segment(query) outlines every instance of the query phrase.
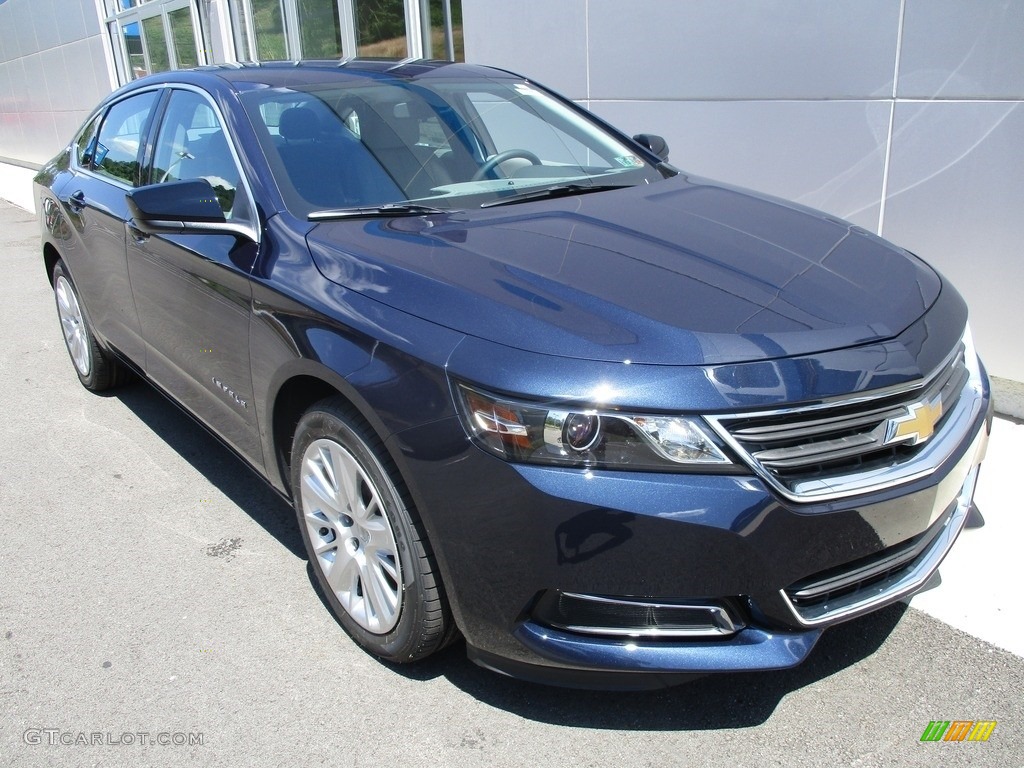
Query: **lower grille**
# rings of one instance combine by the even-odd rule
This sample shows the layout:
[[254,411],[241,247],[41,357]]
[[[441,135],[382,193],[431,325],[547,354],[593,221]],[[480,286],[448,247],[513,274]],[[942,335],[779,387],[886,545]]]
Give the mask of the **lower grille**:
[[951,502],[942,501],[945,511],[928,530],[917,536],[874,555],[803,579],[780,592],[782,599],[788,606],[796,623],[803,627],[823,626],[859,616],[882,606],[917,593],[933,575],[965,524],[971,506],[978,473],[977,463],[984,451],[987,435],[983,431],[976,439],[968,452],[954,471],[953,476],[964,478]]
[[839,601],[855,602],[876,592],[880,586],[903,576],[932,544],[948,523],[956,508],[955,500],[931,528],[919,535],[876,554],[806,578],[790,586],[785,592],[796,609],[804,615],[823,614]]

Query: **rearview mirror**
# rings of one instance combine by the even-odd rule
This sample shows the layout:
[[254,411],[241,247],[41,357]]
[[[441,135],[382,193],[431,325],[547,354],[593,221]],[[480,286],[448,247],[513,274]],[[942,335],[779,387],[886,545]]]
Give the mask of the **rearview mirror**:
[[125,195],[133,220],[132,225],[146,234],[232,234],[256,241],[258,237],[250,224],[226,221],[214,188],[204,178],[145,186],[135,189]]
[[668,161],[669,149],[667,143],[664,138],[658,135],[650,134],[638,134],[632,137],[635,141],[648,149],[663,161]]

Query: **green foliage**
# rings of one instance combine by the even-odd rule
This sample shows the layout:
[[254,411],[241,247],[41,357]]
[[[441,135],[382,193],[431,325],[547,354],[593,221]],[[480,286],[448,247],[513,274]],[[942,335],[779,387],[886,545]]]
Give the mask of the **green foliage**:
[[284,31],[283,19],[281,13],[279,0],[252,0],[253,20],[256,36],[257,57],[261,60],[284,60],[288,58]]
[[174,49],[178,68],[189,68],[199,65],[198,54],[195,41],[195,33],[190,12],[186,7],[169,12],[169,17],[171,25]]
[[358,39],[361,46],[395,38],[404,37],[406,33],[404,6],[403,0],[362,0],[356,4]]
[[303,58],[319,58],[324,59],[337,58],[342,55],[341,33],[336,0],[299,0],[298,5]]
[[162,19],[158,16],[142,19],[143,32],[149,57],[151,73],[166,71],[170,69],[170,58],[164,33]]

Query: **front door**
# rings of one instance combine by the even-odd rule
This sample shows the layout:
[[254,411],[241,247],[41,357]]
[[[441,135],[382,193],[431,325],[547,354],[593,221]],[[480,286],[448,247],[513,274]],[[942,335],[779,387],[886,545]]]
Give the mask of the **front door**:
[[[129,272],[147,349],[147,371],[151,378],[212,428],[254,465],[261,468],[263,459],[252,392],[249,352],[249,326],[251,314],[250,272],[258,245],[230,234],[146,235],[129,224],[127,238]],[[201,92],[183,89],[172,90],[158,130],[149,175],[150,184],[200,178],[210,181],[228,219],[251,221],[255,215],[221,120],[211,101]]]

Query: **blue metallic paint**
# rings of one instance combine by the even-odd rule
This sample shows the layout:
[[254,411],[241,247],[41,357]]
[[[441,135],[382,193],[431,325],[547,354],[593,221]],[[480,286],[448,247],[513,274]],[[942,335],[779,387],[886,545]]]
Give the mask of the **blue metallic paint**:
[[715,184],[678,177],[657,183],[573,198],[534,201],[507,208],[389,221],[344,221],[323,223],[308,235],[314,261],[327,278],[438,324],[519,349],[578,359],[670,365],[722,364],[808,354],[874,342],[896,336],[923,315],[939,293],[939,278],[925,264],[866,232],[818,214]]
[[[807,403],[918,381],[935,368],[958,342],[968,314],[960,295],[914,257],[832,217],[706,181],[682,177],[641,188],[439,216],[309,224],[288,213],[237,94],[267,81],[278,85],[394,77],[513,77],[483,68],[412,65],[391,76],[369,64],[365,71],[284,65],[169,73],[131,85],[112,97],[157,83],[186,83],[206,88],[223,110],[259,210],[261,242],[247,265],[252,307],[247,332],[230,341],[251,350],[253,421],[248,439],[220,433],[285,496],[291,435],[277,421],[291,382],[313,380],[350,400],[385,443],[422,517],[458,625],[479,663],[519,674],[554,674],[553,667],[610,672],[682,673],[783,668],[806,658],[821,630],[797,630],[777,592],[800,578],[875,552],[926,529],[935,519],[935,488],[967,452],[970,439],[932,476],[862,498],[798,505],[780,499],[746,469],[730,474],[665,474],[577,470],[504,463],[474,446],[457,415],[450,391],[454,381],[469,381],[495,391],[553,400],[675,412],[718,412]],[[728,640],[656,643],[601,639],[551,630],[533,623],[528,614],[539,593],[552,589],[593,594],[743,599],[754,625]],[[81,218],[56,201],[74,177],[63,156],[41,175],[44,244],[66,259],[76,278],[87,268]],[[107,331],[115,325],[95,323],[100,340],[146,371],[147,356]],[[987,429],[988,385],[970,438]],[[192,307],[172,290],[167,309],[187,316]],[[211,422],[200,398],[191,410],[204,423]],[[188,394],[172,385],[170,394],[188,407]],[[93,308],[99,295],[90,290],[84,299]]]
[[576,669],[609,672],[639,671],[645,673],[709,673],[727,669],[734,671],[762,671],[788,668],[797,665],[807,657],[821,635],[821,630],[807,630],[800,632],[776,632],[748,627],[729,639],[677,643],[641,644],[629,641],[585,638],[555,630],[525,621],[515,629],[513,634],[522,643],[550,664],[567,666]]

